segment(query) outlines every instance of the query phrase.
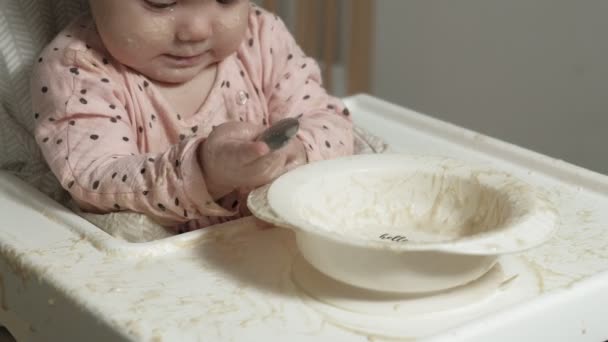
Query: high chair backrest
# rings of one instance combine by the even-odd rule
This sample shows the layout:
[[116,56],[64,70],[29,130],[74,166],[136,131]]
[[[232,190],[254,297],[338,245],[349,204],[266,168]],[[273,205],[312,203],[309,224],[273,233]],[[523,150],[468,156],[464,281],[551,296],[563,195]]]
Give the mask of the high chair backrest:
[[75,16],[86,9],[86,0],[2,0],[0,6],[0,169],[10,171],[58,200],[63,192],[42,158],[33,136],[35,116],[31,108],[29,81],[31,67],[35,63],[41,50],[54,36],[62,28]]
[[316,58],[323,67],[323,77],[326,88],[330,90],[334,89],[334,74],[333,69],[338,65],[345,66],[345,79],[344,96],[364,92],[369,92],[371,85],[371,52],[373,48],[373,18],[374,0],[260,0],[260,4],[270,11],[285,14],[285,7],[291,7],[295,15],[289,17],[295,22],[293,26],[295,38],[306,53]]

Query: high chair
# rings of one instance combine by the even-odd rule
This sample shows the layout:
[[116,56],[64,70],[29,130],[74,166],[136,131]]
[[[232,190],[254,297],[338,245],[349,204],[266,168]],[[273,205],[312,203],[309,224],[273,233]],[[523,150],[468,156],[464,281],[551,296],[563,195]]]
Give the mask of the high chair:
[[[357,125],[382,138],[393,152],[445,156],[485,164],[509,172],[544,191],[559,213],[560,225],[557,234],[543,246],[501,260],[502,272],[450,292],[408,296],[362,292],[326,278],[302,262],[291,230],[263,227],[251,218],[152,241],[132,242],[110,235],[67,208],[64,195],[45,166],[31,135],[33,119],[28,100],[27,73],[40,48],[76,13],[81,11],[84,2],[65,0],[10,0],[0,3],[1,74],[0,147],[0,322],[19,341],[327,341],[360,341],[423,339],[430,341],[511,341],[515,340],[598,341],[607,340],[606,310],[608,303],[608,177],[461,128],[363,94],[344,99]],[[365,75],[350,89],[365,89]],[[369,146],[378,146],[370,137]]]
[[264,0],[260,3],[272,12],[281,13],[294,21],[286,23],[291,25],[296,39],[307,54],[317,59],[322,67],[324,84],[326,88],[345,95],[370,92],[371,83],[371,62],[373,45],[374,25],[374,8],[372,0],[351,0],[347,1],[331,0]]

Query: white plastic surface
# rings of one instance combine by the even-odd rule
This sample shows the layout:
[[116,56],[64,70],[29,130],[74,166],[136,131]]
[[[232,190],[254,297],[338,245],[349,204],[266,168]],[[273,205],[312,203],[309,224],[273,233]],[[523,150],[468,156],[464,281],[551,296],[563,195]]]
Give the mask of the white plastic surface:
[[[292,281],[291,272],[296,250],[292,233],[283,229],[260,230],[248,219],[151,243],[131,244],[117,241],[7,174],[0,172],[0,319],[17,337],[27,341],[82,340],[114,341],[127,340],[152,341],[358,341],[381,340],[379,336],[347,328],[347,316],[325,315],[303,302],[301,293]],[[360,96],[346,100],[356,122],[387,140],[396,151],[447,156],[466,160],[486,162],[547,190],[560,215],[560,227],[549,243],[519,255],[536,273],[540,292],[537,296],[494,312],[479,312],[468,320],[446,330],[440,319],[436,318],[435,329],[411,338],[425,336],[430,341],[603,341],[608,339],[608,178],[429,118],[366,96]]]
[[458,326],[474,317],[525,301],[538,294],[538,279],[527,263],[515,257],[502,257],[500,263],[480,278],[466,285],[449,290],[430,294],[412,294],[408,295],[380,292],[371,292],[355,288],[336,282],[320,273],[300,258],[296,258],[294,265],[293,280],[300,290],[300,295],[308,306],[340,325],[354,330],[397,339],[403,336],[423,336],[431,334],[439,328],[445,329]]

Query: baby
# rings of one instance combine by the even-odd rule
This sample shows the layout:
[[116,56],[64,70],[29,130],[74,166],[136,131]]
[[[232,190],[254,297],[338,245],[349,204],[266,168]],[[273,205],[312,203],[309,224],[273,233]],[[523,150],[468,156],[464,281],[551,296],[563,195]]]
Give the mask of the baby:
[[[305,56],[279,18],[243,0],[89,0],[91,13],[81,16],[59,34],[41,53],[32,75],[32,96],[36,122],[36,139],[48,164],[63,186],[82,209],[89,212],[104,213],[127,210],[146,214],[164,226],[171,227],[180,233],[237,218],[246,213],[245,194],[252,189],[270,182],[282,174],[305,163],[353,154],[353,132],[348,110],[339,99],[329,96],[322,87],[319,69],[315,61]],[[286,117],[299,117],[300,130],[287,146],[275,151],[255,139],[270,125]]]

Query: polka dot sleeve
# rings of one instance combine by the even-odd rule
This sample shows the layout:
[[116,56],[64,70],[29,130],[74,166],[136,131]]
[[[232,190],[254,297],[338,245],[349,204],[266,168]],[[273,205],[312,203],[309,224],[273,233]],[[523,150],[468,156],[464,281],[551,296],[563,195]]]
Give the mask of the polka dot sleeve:
[[197,158],[197,150],[203,138],[187,139],[160,153],[141,153],[136,142],[143,137],[126,110],[129,105],[119,78],[112,73],[105,60],[84,52],[66,51],[63,59],[41,61],[32,75],[32,96],[36,122],[36,139],[47,162],[61,183],[84,210],[96,212],[106,212],[128,210],[147,214],[163,225],[173,225],[208,216],[226,216],[234,214],[216,205],[209,196]]
[[253,55],[258,55],[261,60],[261,83],[267,100],[270,119],[271,123],[286,117],[300,117],[300,131],[298,135],[306,147],[309,161],[333,158],[353,154],[353,137],[352,124],[349,111],[340,100],[327,94],[323,87],[319,68],[316,62],[304,54],[280,18],[254,7],[252,15],[257,18],[250,21],[253,28],[248,32],[253,32],[248,42]]

